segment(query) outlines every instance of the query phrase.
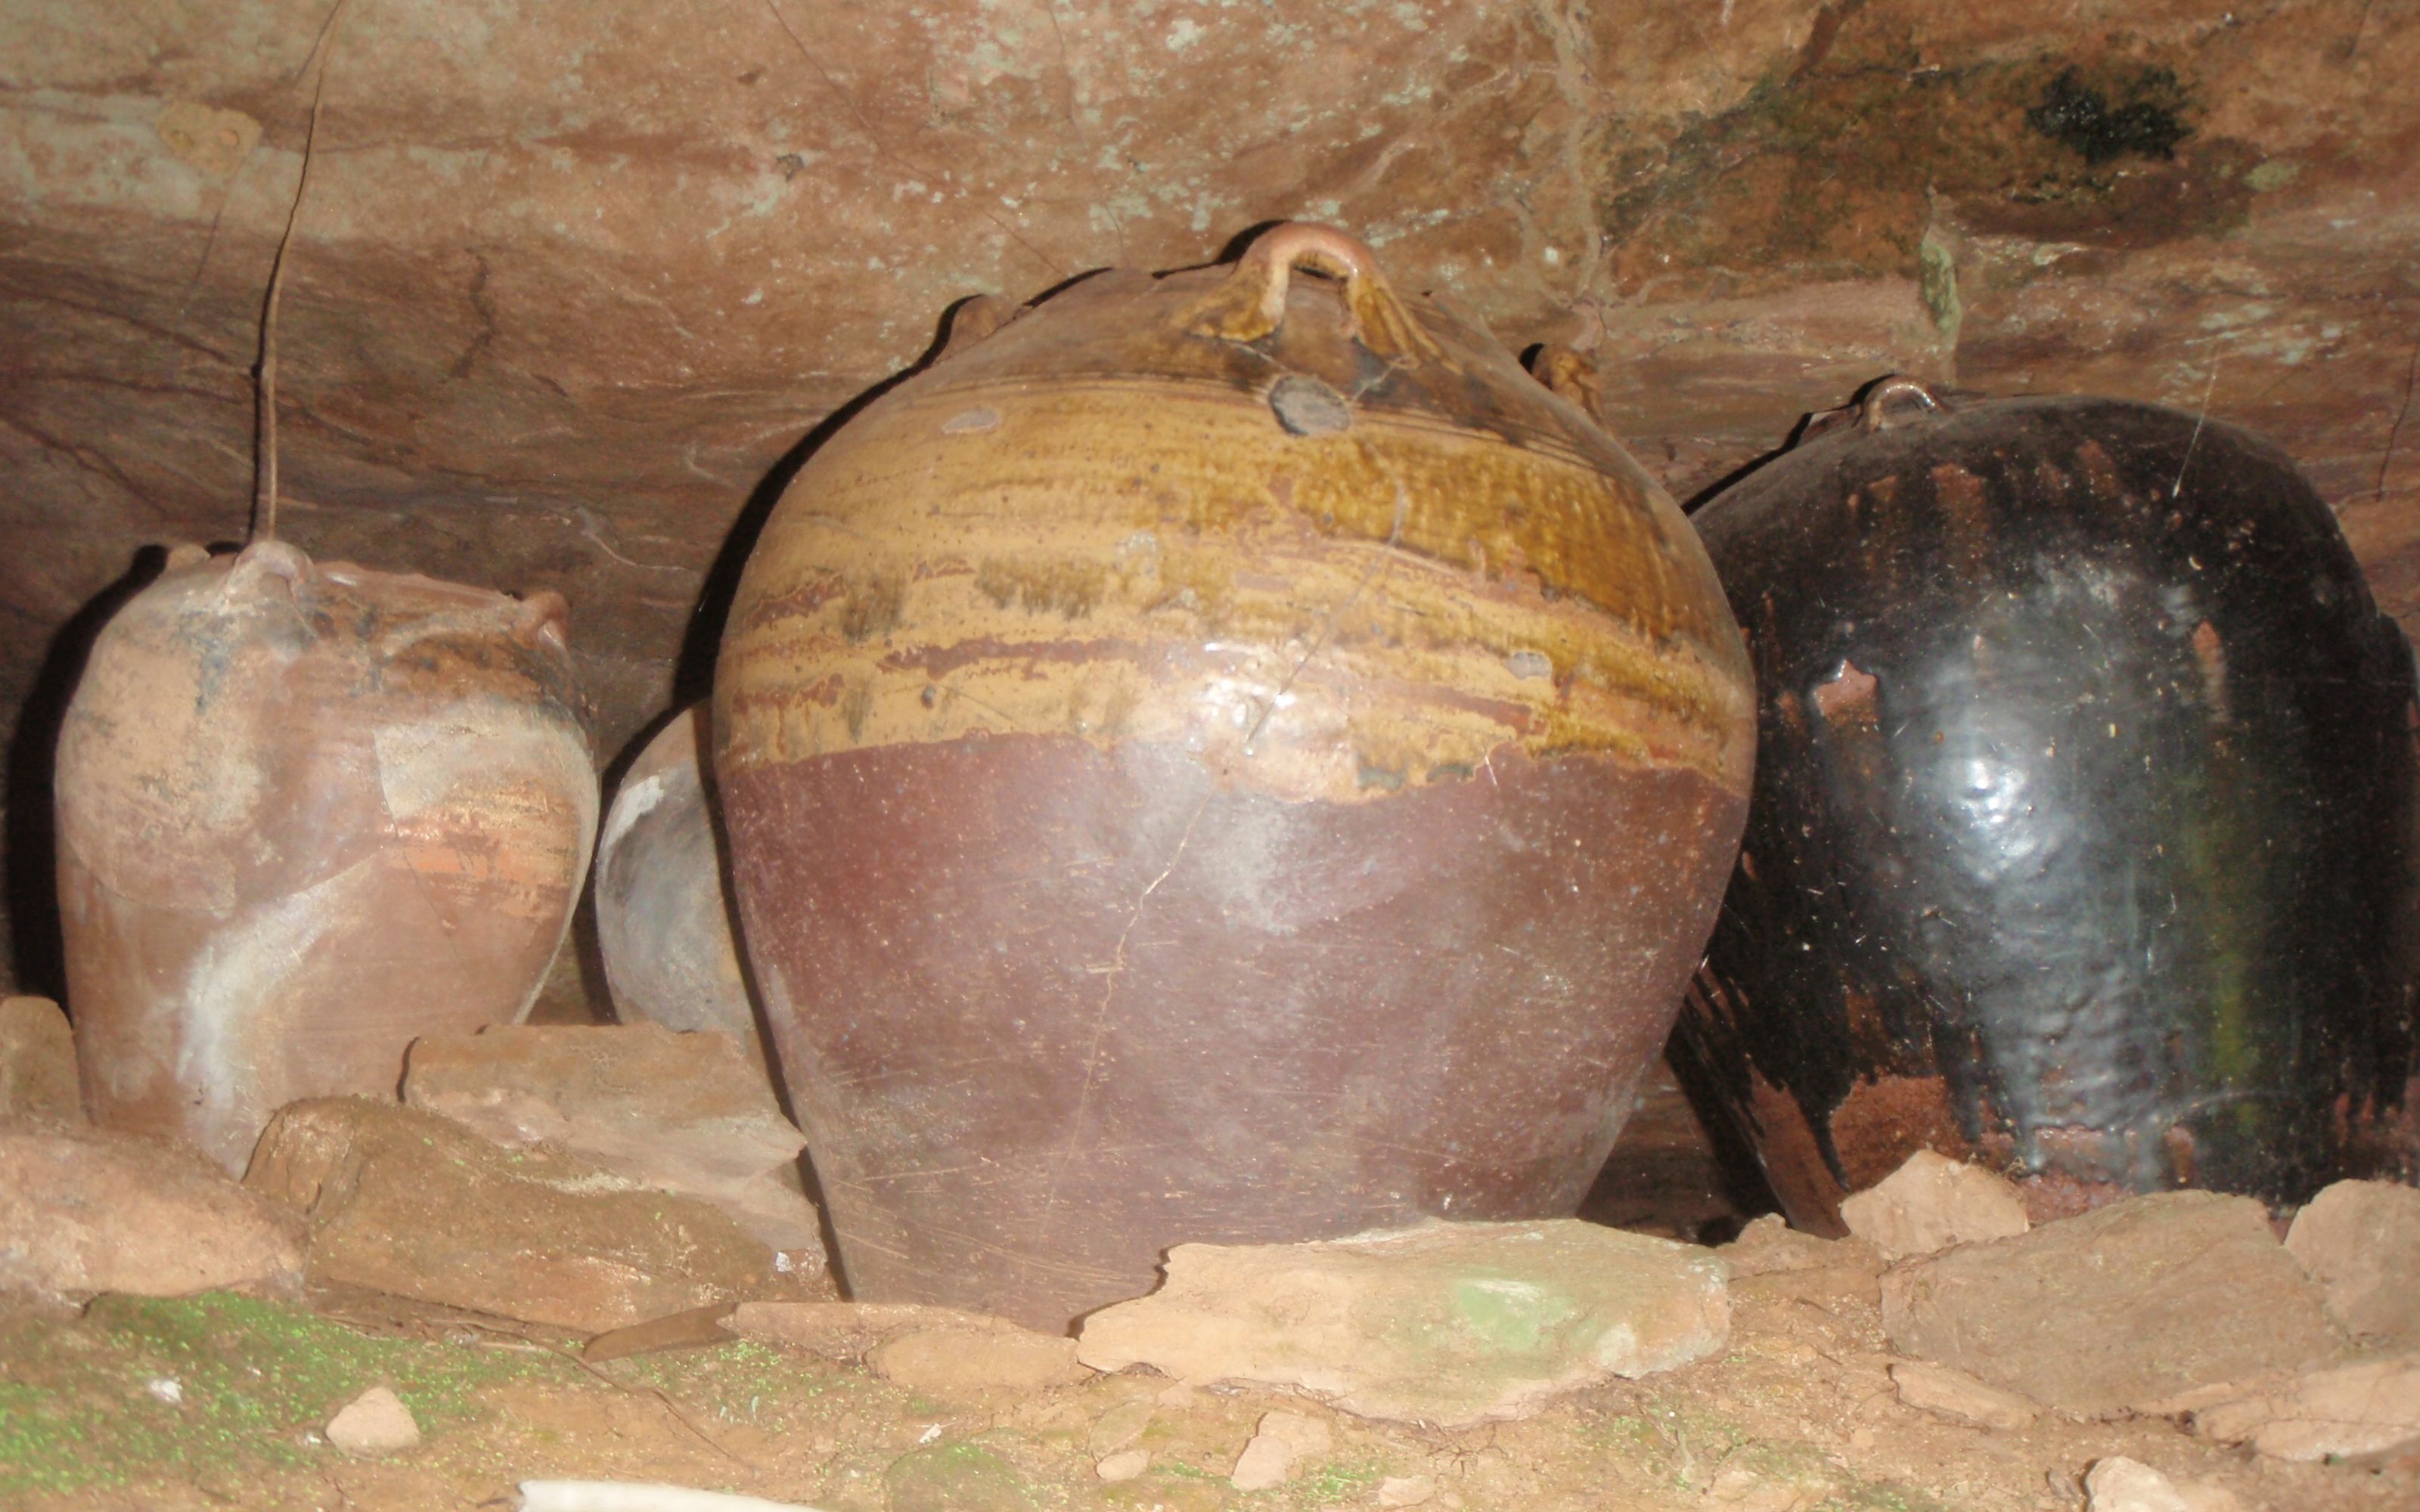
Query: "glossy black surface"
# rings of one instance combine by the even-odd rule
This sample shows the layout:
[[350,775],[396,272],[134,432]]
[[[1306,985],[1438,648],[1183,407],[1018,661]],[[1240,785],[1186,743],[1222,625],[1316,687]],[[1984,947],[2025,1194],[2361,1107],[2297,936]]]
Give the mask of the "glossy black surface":
[[2413,664],[2401,634],[2379,614],[2334,517],[2282,454],[2238,430],[2164,409],[2112,401],[2022,399],[1927,408],[1931,396],[1903,383],[1729,489],[1696,517],[1755,656],[1761,695],[1758,779],[1744,852],[1674,1053],[1756,1145],[1793,1220],[1828,1229],[1837,1199],[1929,1143],[2087,1188],[2145,1190],[2188,1182],[2291,1202],[2359,1166],[2413,1069]]

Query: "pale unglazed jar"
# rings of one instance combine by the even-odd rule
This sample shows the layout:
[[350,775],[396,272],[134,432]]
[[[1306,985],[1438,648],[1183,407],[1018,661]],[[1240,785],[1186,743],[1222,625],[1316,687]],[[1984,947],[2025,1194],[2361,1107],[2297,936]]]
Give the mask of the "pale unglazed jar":
[[237,1172],[275,1108],[302,1096],[395,1092],[408,1042],[423,1034],[514,1021],[525,1014],[560,947],[586,866],[598,802],[592,757],[572,697],[563,599],[548,593],[524,600],[428,579],[313,562],[290,545],[263,542],[231,557],[182,548],[164,575],[124,606],[101,633],[65,718],[57,754],[58,869],[71,1011],[86,1104],[101,1124],[183,1136]]
[[1326,1238],[1420,1219],[1569,1215],[1605,1158],[1703,944],[1745,812],[1755,733],[1745,648],[1703,551],[1678,508],[1589,417],[1533,379],[1478,325],[1390,289],[1366,248],[1333,230],[1292,224],[1264,234],[1238,264],[1155,278],[1125,271],[1085,279],[883,395],[810,458],[769,519],[745,572],[717,669],[717,759],[747,949],[856,1296],[974,1306],[1058,1331],[1090,1308],[1149,1290],[1169,1245]]
[[735,1035],[761,1063],[765,1051],[731,924],[730,903],[705,744],[710,711],[696,705],[680,712],[648,742],[623,778],[607,810],[597,858],[595,908],[600,953],[617,1016],[626,1022],[653,1022],[679,1031],[713,1030]]

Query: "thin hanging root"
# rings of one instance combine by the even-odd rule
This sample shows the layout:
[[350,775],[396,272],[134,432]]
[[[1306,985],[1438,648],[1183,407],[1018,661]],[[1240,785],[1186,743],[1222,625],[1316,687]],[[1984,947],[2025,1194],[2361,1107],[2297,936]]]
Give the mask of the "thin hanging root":
[[273,258],[265,296],[256,371],[256,494],[248,539],[275,540],[279,491],[276,400],[276,327],[287,258],[309,178],[323,102],[327,55],[334,40],[335,25],[351,0],[337,0],[322,25],[304,68],[313,77],[312,103],[299,180]]

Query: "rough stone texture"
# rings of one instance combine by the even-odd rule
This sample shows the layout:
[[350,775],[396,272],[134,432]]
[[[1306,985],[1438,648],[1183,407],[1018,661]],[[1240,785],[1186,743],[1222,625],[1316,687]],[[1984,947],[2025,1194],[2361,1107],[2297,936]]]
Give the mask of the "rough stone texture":
[[932,1327],[914,1330],[889,1338],[867,1354],[866,1363],[877,1375],[910,1389],[948,1396],[996,1390],[1032,1392],[1082,1381],[1093,1373],[1077,1362],[1074,1339],[1012,1328]]
[[2086,1476],[2086,1488],[2089,1495],[2088,1512],[2195,1512],[2193,1506],[2166,1476],[2151,1467],[2126,1457],[2112,1457],[2097,1461]]
[[1886,1260],[1929,1254],[1961,1243],[2014,1237],[2025,1233],[2030,1226],[2022,1197],[2013,1185],[1993,1172],[1927,1150],[1919,1150],[1882,1182],[1841,1201],[1839,1214],[1853,1236],[1869,1242]]
[[[2272,436],[2304,457],[2398,614],[2420,607],[2420,483],[2404,424],[2419,285],[2419,24],[2405,7],[2272,0],[2245,6],[1784,0],[1627,0],[1584,8],[1426,0],[1357,8],[1291,0],[1249,12],[1037,0],[837,8],[781,0],[712,13],[656,0],[612,8],[519,0],[493,13],[399,0],[346,13],[281,316],[287,533],[311,551],[501,586],[565,591],[606,750],[702,680],[702,656],[674,668],[721,537],[770,470],[833,408],[917,355],[949,301],[976,291],[1022,296],[1095,264],[1189,264],[1262,219],[1311,215],[1368,235],[1400,284],[1450,291],[1516,344],[1551,336],[1597,354],[1615,426],[1684,496],[1779,443],[1799,415],[1894,367],[1983,388],[2091,390],[2194,407]],[[18,709],[56,632],[148,542],[240,534],[250,481],[248,370],[267,267],[299,176],[319,0],[238,0],[215,8],[28,0],[0,19],[0,297],[13,341],[0,394],[1,534],[2,711]],[[2028,123],[2067,69],[2118,108],[2167,105],[2183,135],[2108,154]],[[12,832],[39,840],[39,774],[9,799]],[[2178,107],[2143,70],[2172,70]],[[38,940],[19,970],[49,972]]]
[[388,1387],[379,1385],[362,1393],[341,1409],[326,1426],[325,1434],[331,1444],[349,1453],[365,1456],[384,1456],[418,1446],[422,1437],[418,1424],[405,1403]]
[[18,1119],[80,1123],[84,1119],[71,1030],[58,1004],[39,996],[0,997],[0,1120]]
[[2324,1189],[2299,1211],[2286,1239],[2286,1247],[2322,1286],[2329,1309],[2350,1333],[2407,1348],[2420,1348],[2420,1190],[2379,1181],[2342,1181]]
[[710,1206],[668,1194],[617,1189],[593,1167],[567,1160],[507,1152],[456,1123],[424,1111],[361,1098],[306,1100],[281,1109],[262,1134],[244,1184],[304,1215],[311,1236],[310,1278],[595,1334],[770,1288],[776,1284],[771,1252]]
[[1152,1457],[1148,1450],[1128,1449],[1100,1458],[1095,1465],[1095,1475],[1105,1483],[1118,1483],[1137,1478],[1149,1468]]
[[231,1287],[287,1290],[301,1281],[303,1261],[298,1225],[287,1215],[238,1185],[198,1151],[172,1141],[87,1128],[22,1125],[0,1129],[0,1288],[23,1288],[53,1295],[79,1295],[109,1291],[167,1297]]
[[1232,1471],[1230,1481],[1236,1489],[1248,1492],[1264,1490],[1286,1482],[1302,1463],[1326,1454],[1332,1445],[1332,1432],[1325,1422],[1304,1414],[1280,1411],[1264,1413]]
[[1327,1242],[1261,1246],[1179,1245],[1169,1253],[1166,1284],[1154,1295],[1095,1312],[1082,1325],[1078,1357],[1096,1369],[1113,1371],[1140,1362],[1191,1384],[1231,1381],[1298,1386],[1363,1416],[1457,1425],[1533,1413],[1552,1395],[1618,1376],[1634,1377],[1674,1366],[1717,1350],[1728,1336],[1730,1307],[1722,1262],[1705,1250],[1568,1220],[1524,1224],[1438,1225]]
[[1381,1481],[1377,1494],[1378,1504],[1383,1508],[1394,1509],[1424,1504],[1437,1494],[1435,1480],[1426,1474],[1400,1477],[1388,1477]]
[[2194,1412],[2195,1431],[2227,1442],[2250,1443],[2259,1453],[2285,1459],[2310,1460],[2363,1455],[2420,1443],[2420,1354],[2366,1361],[2255,1386],[2239,1395]]
[[2083,1415],[2108,1415],[2195,1388],[2271,1370],[2335,1361],[2345,1346],[2321,1306],[2319,1289],[2276,1241],[2259,1202],[2187,1191],[2133,1198],[2009,1239],[1963,1246],[1894,1268],[1882,1278],[1883,1322],[1892,1346],[1901,1352],[1954,1367],[2056,1409]]
[[730,1334],[766,1344],[800,1350],[838,1361],[865,1359],[886,1341],[915,1332],[957,1335],[997,1334],[1027,1338],[1048,1338],[1005,1319],[942,1306],[908,1304],[862,1304],[830,1302],[750,1301],[741,1303],[723,1324]]
[[410,1052],[402,1091],[407,1103],[451,1119],[506,1148],[558,1149],[610,1173],[634,1188],[677,1193],[711,1203],[774,1249],[814,1273],[826,1263],[817,1216],[797,1183],[796,1163],[805,1138],[783,1118],[750,1049],[730,1034],[708,1031],[682,1033],[651,1023],[622,1026],[519,1026],[417,1040]]
[[2021,1395],[1993,1387],[1962,1371],[1922,1362],[1903,1362],[1891,1365],[1889,1374],[1902,1404],[1957,1420],[1985,1427],[2013,1429],[2030,1424],[2039,1414],[2039,1405]]

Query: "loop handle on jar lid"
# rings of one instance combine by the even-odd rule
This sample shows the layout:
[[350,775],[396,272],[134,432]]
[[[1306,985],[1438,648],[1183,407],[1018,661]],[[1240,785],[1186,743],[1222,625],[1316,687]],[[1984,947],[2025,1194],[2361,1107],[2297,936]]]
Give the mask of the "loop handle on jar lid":
[[954,304],[950,311],[947,330],[939,351],[931,359],[934,365],[944,363],[985,340],[1018,316],[1020,309],[1006,300],[987,294],[977,294]]
[[314,568],[310,558],[297,547],[272,539],[263,539],[247,546],[236,557],[225,579],[225,591],[234,594],[256,595],[271,582],[282,583],[289,594],[312,578]]
[[1927,386],[1916,379],[1895,374],[1878,381],[1869,389],[1858,409],[1856,423],[1859,432],[1870,434],[1891,428],[1897,422],[1892,411],[1899,410],[1902,418],[1911,408],[1920,414],[1938,414],[1945,407]]
[[1195,333],[1240,343],[1258,340],[1280,329],[1285,317],[1291,277],[1296,270],[1311,270],[1342,280],[1351,332],[1374,356],[1407,366],[1444,359],[1443,349],[1398,298],[1377,267],[1374,254],[1363,243],[1332,227],[1288,222],[1260,235],[1244,254],[1233,272],[1195,311],[1188,327]]

